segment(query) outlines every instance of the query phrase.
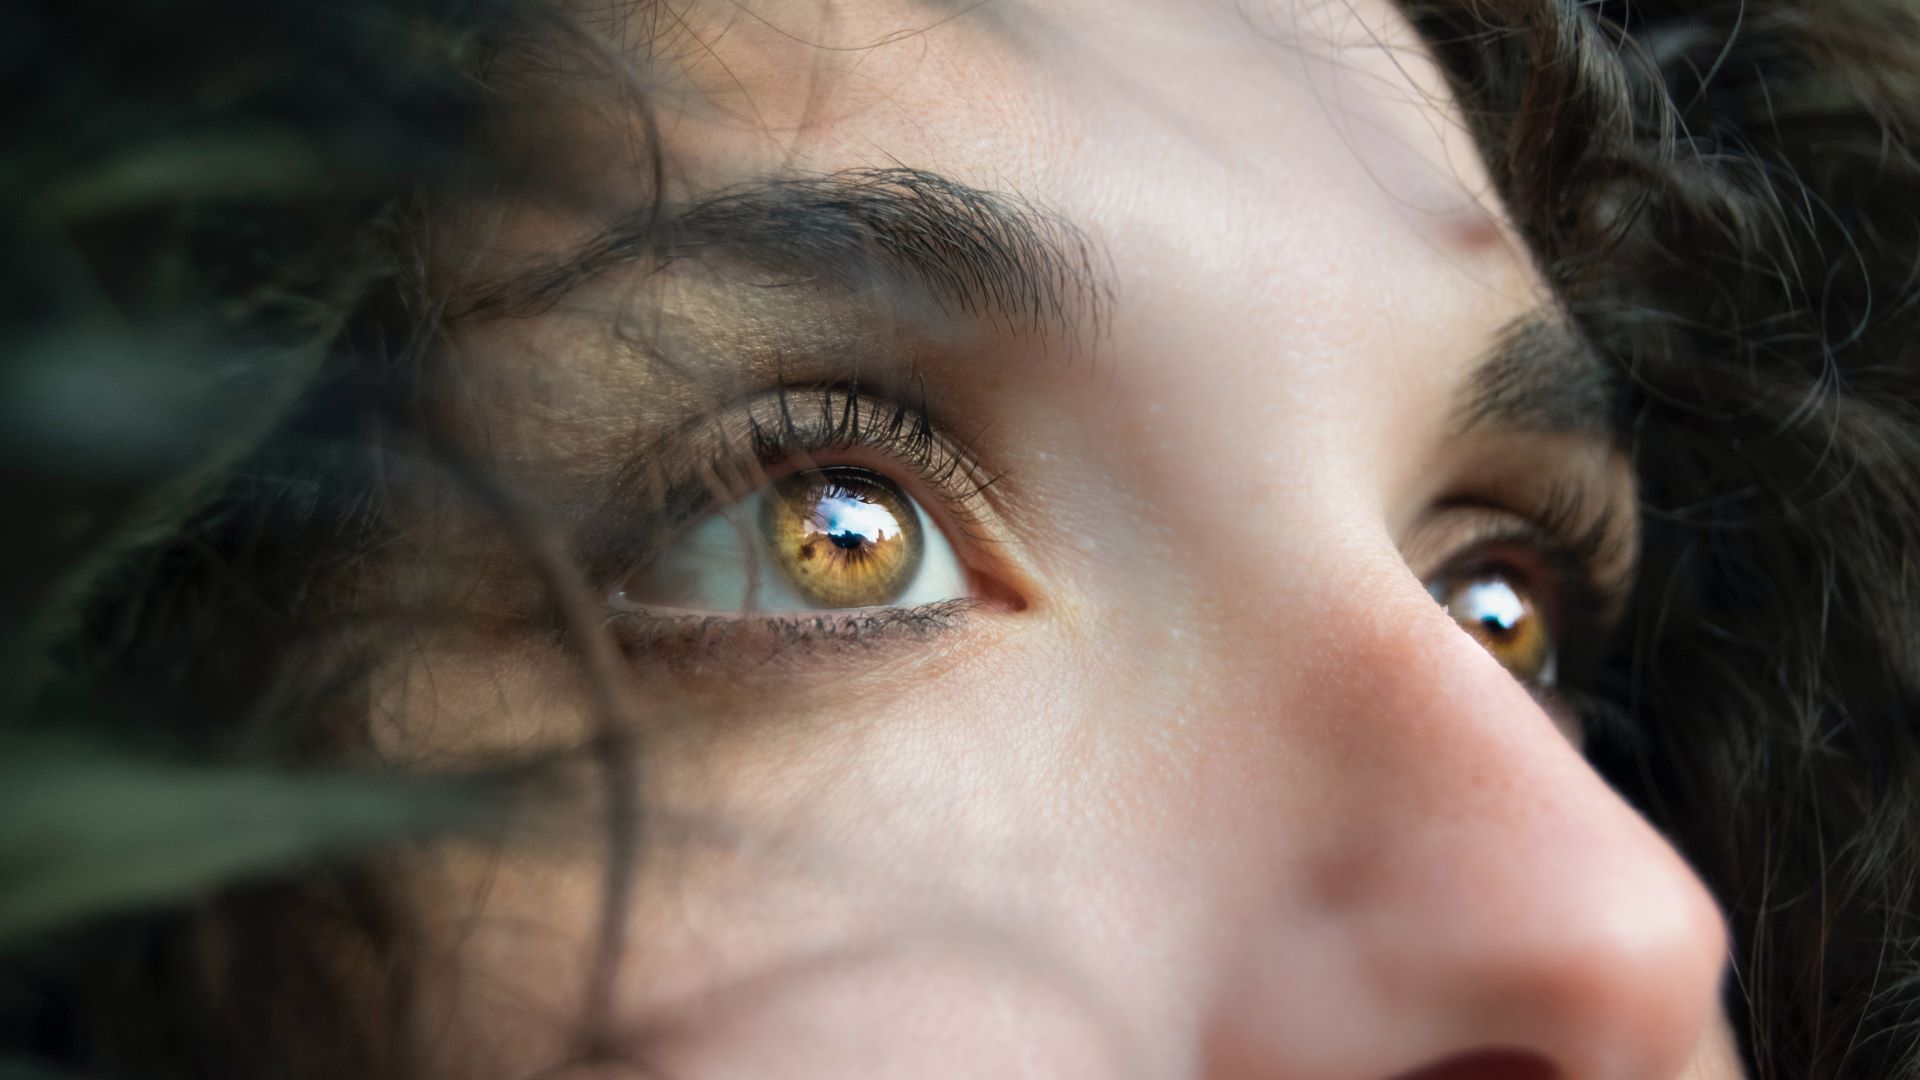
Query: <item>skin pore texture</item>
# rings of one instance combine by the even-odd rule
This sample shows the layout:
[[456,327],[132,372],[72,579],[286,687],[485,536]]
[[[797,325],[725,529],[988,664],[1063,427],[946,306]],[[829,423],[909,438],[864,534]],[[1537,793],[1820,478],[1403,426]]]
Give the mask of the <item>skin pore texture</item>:
[[[1683,860],[1582,758],[1572,709],[1523,685],[1430,596],[1428,583],[1502,523],[1538,521],[1568,492],[1616,551],[1632,552],[1632,481],[1603,433],[1550,410],[1484,409],[1485,366],[1518,327],[1556,326],[1539,274],[1504,223],[1447,89],[1409,25],[1386,0],[1233,5],[1166,0],[994,3],[706,3],[608,25],[646,94],[601,75],[534,73],[513,146],[547,175],[548,200],[476,198],[451,213],[437,274],[459,293],[552,261],[654,201],[643,131],[658,134],[664,220],[688,214],[681,251],[617,263],[535,308],[456,319],[434,376],[460,444],[587,565],[580,582],[599,605],[650,545],[756,486],[752,464],[722,464],[765,416],[925,411],[933,468],[886,443],[811,450],[803,464],[859,466],[889,476],[948,538],[973,590],[936,613],[819,633],[790,613],[639,619],[606,609],[620,706],[610,709],[539,609],[524,541],[478,507],[425,496],[390,578],[409,597],[453,612],[377,679],[374,714],[381,753],[417,764],[578,749],[613,712],[630,741],[624,774],[581,762],[518,815],[504,847],[422,853],[406,878],[431,940],[420,1022],[438,1070],[453,1076],[606,1075],[837,1077],[1731,1078],[1742,1075],[1720,1012],[1727,949],[1719,912]],[[867,184],[921,207],[932,176],[1021,217],[1061,265],[999,295],[899,271],[898,253],[821,264],[739,240],[727,224]],[[721,496],[660,525],[674,492],[705,486]],[[608,811],[631,867],[609,878]],[[732,218],[686,209],[751,190]],[[1594,575],[1616,593],[1631,557],[1614,556]]]

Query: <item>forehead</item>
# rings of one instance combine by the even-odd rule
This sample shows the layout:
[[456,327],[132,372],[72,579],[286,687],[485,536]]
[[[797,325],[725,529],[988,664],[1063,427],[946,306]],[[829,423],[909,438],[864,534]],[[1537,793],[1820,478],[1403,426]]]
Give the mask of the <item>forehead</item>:
[[[1225,388],[1265,411],[1245,418],[1249,437],[1270,417],[1371,416],[1383,432],[1440,427],[1451,395],[1505,323],[1541,305],[1544,293],[1522,245],[1507,227],[1442,74],[1391,0],[973,0],[691,0],[679,5],[621,3],[584,18],[589,37],[611,44],[620,79],[597,83],[577,65],[536,57],[540,92],[516,156],[551,174],[541,182],[561,197],[513,201],[490,240],[506,239],[474,263],[482,280],[527,258],[568,252],[658,195],[670,211],[744,184],[906,166],[1035,206],[1085,236],[1110,281],[1115,316],[1100,352],[1123,372],[1129,396],[1172,403]],[[568,377],[591,381],[590,402],[628,399],[600,385],[661,377],[566,339],[501,353],[568,356]],[[537,320],[521,332],[553,338],[567,325],[590,338],[603,328],[579,319]],[[1206,404],[1225,417],[1247,410],[1225,400]],[[774,313],[783,335],[806,320]],[[508,404],[523,413],[529,398],[515,389]],[[705,322],[736,331],[737,315]],[[1385,444],[1348,433],[1348,445]]]
[[[1129,207],[1148,212],[1154,190],[1211,179],[1222,199],[1257,191],[1268,202],[1352,196],[1360,183],[1397,219],[1462,237],[1486,232],[1489,204],[1483,175],[1445,84],[1413,29],[1390,0],[690,0],[678,5],[628,2],[586,19],[592,32],[610,38],[638,85],[668,163],[670,186],[694,193],[772,172],[819,172],[907,163],[986,189],[1022,192],[1099,221]],[[598,147],[581,155],[612,173],[631,169],[635,158]],[[592,190],[606,192],[612,176],[601,175]]]

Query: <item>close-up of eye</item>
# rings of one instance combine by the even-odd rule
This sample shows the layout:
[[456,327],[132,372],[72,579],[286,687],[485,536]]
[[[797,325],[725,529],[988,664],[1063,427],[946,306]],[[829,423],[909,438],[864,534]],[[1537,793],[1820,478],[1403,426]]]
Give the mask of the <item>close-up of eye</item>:
[[1537,690],[1551,689],[1557,681],[1559,662],[1559,636],[1547,612],[1548,606],[1522,575],[1497,565],[1444,573],[1428,581],[1428,591],[1462,629],[1468,633],[1522,684]]
[[917,606],[967,598],[967,573],[950,541],[922,505],[901,486],[878,472],[850,465],[804,469],[771,481],[741,500],[711,512],[666,544],[652,560],[624,582],[613,600],[617,608],[679,614],[759,613],[768,614]]

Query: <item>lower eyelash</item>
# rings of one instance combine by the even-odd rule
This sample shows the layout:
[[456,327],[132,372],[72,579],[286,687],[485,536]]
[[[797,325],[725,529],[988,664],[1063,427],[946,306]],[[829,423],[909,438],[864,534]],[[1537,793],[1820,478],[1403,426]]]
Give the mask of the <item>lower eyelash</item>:
[[631,659],[665,663],[673,667],[700,666],[724,657],[724,667],[761,666],[830,653],[856,652],[951,631],[985,602],[963,598],[904,608],[885,608],[795,613],[781,616],[745,615],[688,615],[655,613],[644,610],[615,612],[608,620],[618,642]]

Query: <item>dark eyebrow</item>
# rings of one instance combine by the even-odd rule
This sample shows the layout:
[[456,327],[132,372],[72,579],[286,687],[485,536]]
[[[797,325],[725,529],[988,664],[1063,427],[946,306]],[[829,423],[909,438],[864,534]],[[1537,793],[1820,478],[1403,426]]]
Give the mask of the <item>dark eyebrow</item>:
[[688,205],[655,207],[630,215],[578,249],[481,290],[468,310],[538,311],[578,285],[618,268],[640,263],[661,267],[680,259],[713,254],[735,257],[800,280],[827,279],[854,291],[909,285],[943,308],[1033,331],[1089,327],[1097,334],[1111,302],[1102,260],[1092,242],[1067,220],[1020,197],[977,189],[928,171],[902,167],[771,178],[714,193]]
[[1618,395],[1612,371],[1578,329],[1557,313],[1538,311],[1515,320],[1500,332],[1491,348],[1462,389],[1454,409],[1455,427],[1462,431],[1495,426],[1545,433],[1577,433],[1611,436],[1616,430]]

